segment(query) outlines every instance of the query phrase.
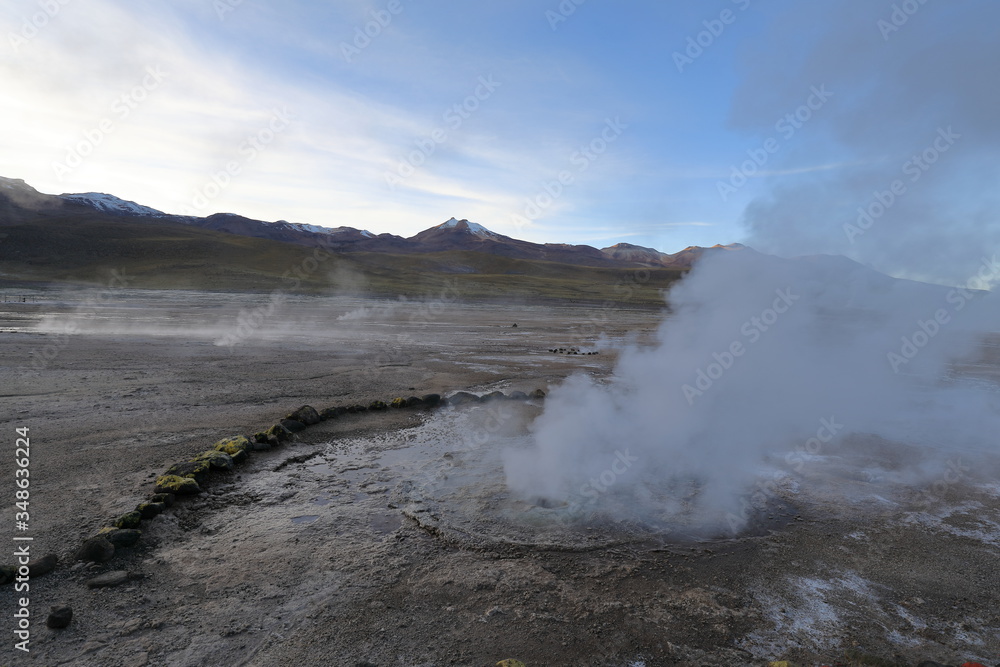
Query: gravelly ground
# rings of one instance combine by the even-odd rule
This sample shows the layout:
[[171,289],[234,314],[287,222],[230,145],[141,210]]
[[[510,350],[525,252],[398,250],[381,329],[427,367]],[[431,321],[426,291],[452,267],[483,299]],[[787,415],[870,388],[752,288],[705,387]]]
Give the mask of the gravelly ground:
[[[776,499],[771,516],[742,535],[696,542],[600,526],[551,528],[544,507],[515,516],[494,459],[498,449],[518,442],[538,405],[505,403],[434,412],[413,410],[346,416],[308,429],[295,443],[257,456],[235,473],[218,477],[205,493],[144,524],[142,542],[105,565],[71,568],[74,549],[109,519],[131,508],[150,492],[152,476],[230,434],[258,431],[301,404],[325,407],[427,392],[525,390],[548,386],[574,371],[608,375],[615,355],[573,356],[550,354],[549,347],[593,345],[603,333],[612,345],[653,331],[661,316],[652,311],[570,307],[464,306],[450,301],[398,304],[303,299],[286,304],[234,348],[215,344],[262,304],[243,296],[188,294],[177,300],[139,292],[97,307],[77,302],[0,305],[5,430],[28,425],[32,439],[31,533],[35,555],[56,552],[62,561],[55,573],[31,581],[32,652],[20,655],[5,630],[0,663],[50,665],[487,665],[511,656],[533,665],[742,665],[782,658],[809,664],[863,656],[913,665],[920,660],[1000,662],[1000,613],[996,565],[1000,540],[1000,488],[985,471],[969,470],[939,495],[901,487],[883,501],[845,507],[830,490],[853,484],[862,498],[866,481],[817,466]],[[143,577],[115,589],[89,590],[83,583],[97,573],[120,568]],[[67,631],[47,630],[43,617],[52,604],[71,604],[75,620]],[[14,609],[13,589],[0,589],[0,607]],[[0,461],[0,479],[11,480],[11,456]],[[70,315],[78,333],[61,336]],[[978,371],[996,368],[996,359],[985,358]],[[41,321],[47,333],[24,333]]]

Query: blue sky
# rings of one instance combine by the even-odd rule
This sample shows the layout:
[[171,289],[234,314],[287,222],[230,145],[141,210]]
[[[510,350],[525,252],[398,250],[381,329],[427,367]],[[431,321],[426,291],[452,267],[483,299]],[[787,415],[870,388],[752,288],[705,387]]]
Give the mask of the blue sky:
[[[363,228],[408,236],[456,215],[528,241],[609,244],[624,241],[672,252],[687,246],[743,241],[779,253],[839,252],[901,275],[917,271],[943,242],[954,250],[956,280],[973,266],[981,245],[967,239],[972,234],[994,235],[996,114],[991,25],[997,25],[995,3],[908,0],[893,19],[894,3],[868,0],[804,3],[787,0],[713,0],[701,2],[510,0],[502,3],[396,0],[285,1],[177,0],[170,2],[95,0],[2,0],[0,71],[5,91],[0,175],[22,178],[45,193],[103,191],[174,213],[235,212],[255,218]],[[889,188],[908,156],[925,149],[950,122],[960,136],[922,182],[919,197],[911,189],[859,237],[844,229],[880,188]],[[908,261],[891,244],[906,230],[924,230],[907,250],[921,261]],[[940,227],[960,214],[967,220],[961,241],[949,238]]]

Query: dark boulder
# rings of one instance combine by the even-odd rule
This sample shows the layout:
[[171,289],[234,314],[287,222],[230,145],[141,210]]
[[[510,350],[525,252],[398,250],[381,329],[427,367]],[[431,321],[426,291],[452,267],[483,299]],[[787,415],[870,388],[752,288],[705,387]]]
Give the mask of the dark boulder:
[[133,546],[138,543],[142,535],[142,531],[135,529],[130,529],[113,528],[102,530],[98,535],[104,538],[116,548]]
[[419,407],[424,405],[424,401],[420,398],[415,396],[411,396],[406,399],[405,406],[408,407]]
[[320,414],[312,406],[304,405],[286,416],[286,419],[288,419],[300,422],[308,426],[320,423],[321,419]]
[[136,509],[141,515],[143,520],[151,519],[161,513],[166,509],[166,503],[148,502],[138,504]]
[[140,524],[142,517],[140,512],[134,510],[121,515],[114,523],[115,528],[124,529],[137,529]]
[[46,620],[47,627],[54,629],[64,629],[70,625],[73,615],[72,608],[68,606],[52,606],[49,614]]
[[44,556],[30,560],[28,564],[29,576],[33,578],[45,575],[54,571],[58,563],[58,556],[55,554],[48,554]]
[[296,420],[290,419],[283,419],[279,424],[292,433],[302,432],[306,428],[305,424]]
[[476,403],[480,402],[480,397],[474,394],[463,391],[459,391],[447,398],[447,404],[457,406],[470,403]]
[[77,552],[75,556],[76,560],[94,562],[100,563],[109,561],[114,556],[115,548],[105,537],[99,535],[86,540]]
[[176,499],[175,495],[172,493],[157,493],[150,496],[149,503],[161,503],[167,507],[171,507],[174,503]]
[[421,397],[422,402],[429,407],[434,407],[441,403],[441,395],[434,393],[426,394]]
[[508,399],[513,400],[523,401],[528,399],[528,395],[524,392],[520,391],[513,391],[508,395]]

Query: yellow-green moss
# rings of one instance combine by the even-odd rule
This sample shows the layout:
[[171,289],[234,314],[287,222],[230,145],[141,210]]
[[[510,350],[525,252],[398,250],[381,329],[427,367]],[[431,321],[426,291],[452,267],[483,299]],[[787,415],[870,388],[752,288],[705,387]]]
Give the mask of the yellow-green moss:
[[156,478],[156,489],[157,493],[192,494],[200,493],[201,489],[197,482],[193,479],[188,477],[181,477],[174,475],[164,475]]

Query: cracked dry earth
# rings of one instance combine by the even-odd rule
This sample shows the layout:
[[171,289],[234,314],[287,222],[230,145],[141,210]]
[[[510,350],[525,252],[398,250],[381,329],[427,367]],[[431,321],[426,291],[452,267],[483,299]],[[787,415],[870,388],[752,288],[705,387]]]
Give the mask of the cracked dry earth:
[[[34,554],[58,553],[58,570],[32,581],[32,651],[28,656],[0,646],[0,664],[124,666],[269,665],[488,665],[512,656],[532,665],[762,665],[775,658],[807,664],[853,659],[859,664],[914,664],[926,658],[954,664],[973,658],[992,665],[1000,654],[1000,614],[996,565],[1000,540],[1000,488],[989,470],[971,470],[931,502],[905,486],[866,496],[866,479],[836,467],[853,456],[891,460],[898,446],[850,439],[828,465],[811,466],[747,531],[734,537],[693,538],[574,517],[509,496],[501,471],[501,451],[527,445],[526,428],[543,406],[513,401],[431,410],[410,409],[342,416],[302,431],[295,442],[254,456],[233,473],[215,475],[207,491],[142,524],[143,540],[105,565],[73,566],[72,555],[83,539],[148,495],[154,475],[230,434],[259,431],[303,403],[322,408],[415,393],[542,389],[575,371],[607,376],[615,354],[578,357],[548,354],[548,348],[589,343],[577,332],[595,310],[577,307],[481,307],[450,304],[432,319],[415,323],[404,308],[355,303],[330,305],[326,315],[285,313],[308,336],[262,335],[231,350],[212,345],[225,297],[204,297],[197,307],[132,293],[127,303],[151,318],[184,316],[184,332],[121,324],[116,307],[74,336],[43,370],[24,375],[19,368],[55,334],[34,332],[39,313],[29,305],[8,308],[8,332],[0,334],[4,371],[19,378],[6,392],[5,428],[31,427]],[[612,342],[651,332],[660,320],[657,311],[622,311],[603,321],[601,330]],[[45,613],[54,604],[72,605],[75,619],[65,631],[44,628]],[[85,581],[112,569],[140,576],[118,587],[89,590]],[[10,586],[0,589],[2,609],[14,608]],[[849,506],[840,501],[846,486],[859,501]],[[0,461],[0,479],[9,479],[8,460]]]

